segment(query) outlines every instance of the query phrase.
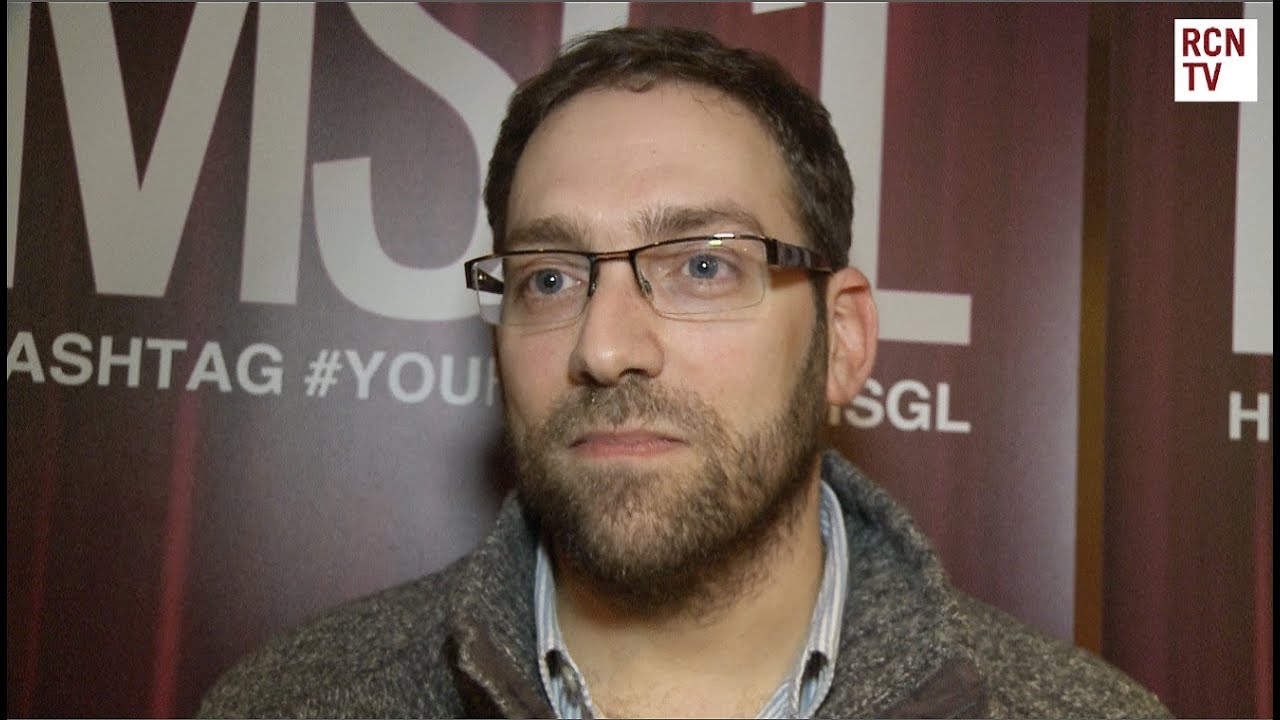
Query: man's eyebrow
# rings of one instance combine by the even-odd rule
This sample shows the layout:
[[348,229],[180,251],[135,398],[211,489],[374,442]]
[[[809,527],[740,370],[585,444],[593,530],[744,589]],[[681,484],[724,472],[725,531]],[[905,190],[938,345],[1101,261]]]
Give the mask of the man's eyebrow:
[[[655,242],[698,234],[721,232],[747,232],[765,236],[763,225],[755,215],[735,203],[724,202],[700,206],[654,206],[640,210],[629,223],[633,232],[645,242]],[[513,227],[508,233],[502,248],[507,251],[549,248],[554,249],[587,251],[591,249],[587,232],[583,226],[566,215],[556,214]]]
[[759,235],[766,235],[762,224],[755,215],[735,203],[726,202],[702,206],[665,206],[648,208],[640,212],[631,223],[633,229],[639,236],[652,241],[671,239],[698,233],[733,232],[747,232]]
[[534,220],[511,229],[507,234],[504,249],[508,251],[547,248],[578,250],[587,250],[586,234],[579,224],[562,215],[554,215]]

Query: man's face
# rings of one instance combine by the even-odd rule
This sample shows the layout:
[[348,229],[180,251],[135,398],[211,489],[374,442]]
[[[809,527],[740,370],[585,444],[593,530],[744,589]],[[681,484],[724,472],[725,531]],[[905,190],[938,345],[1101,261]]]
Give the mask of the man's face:
[[[679,603],[712,571],[756,550],[791,516],[814,473],[817,428],[824,406],[826,334],[818,325],[809,277],[798,271],[776,272],[760,305],[722,317],[692,321],[659,317],[644,298],[626,260],[601,263],[597,288],[578,320],[550,328],[500,327],[496,338],[506,405],[507,428],[520,468],[519,489],[564,558],[594,583],[641,607]],[[639,93],[623,89],[592,90],[554,110],[532,136],[516,169],[508,208],[508,250],[554,246],[600,252],[620,250],[661,240],[730,231],[756,233],[799,244],[805,243],[792,209],[787,169],[769,135],[745,107],[712,89],[669,82]]]

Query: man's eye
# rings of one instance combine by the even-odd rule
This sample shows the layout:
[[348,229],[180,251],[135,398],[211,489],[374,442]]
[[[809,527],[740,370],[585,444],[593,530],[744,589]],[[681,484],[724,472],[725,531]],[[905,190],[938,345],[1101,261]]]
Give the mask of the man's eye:
[[565,276],[561,271],[553,269],[545,269],[534,272],[530,279],[531,289],[542,294],[554,294],[560,291],[566,285],[566,280]]
[[531,267],[518,275],[518,282],[513,287],[518,289],[520,295],[530,300],[545,299],[561,295],[574,289],[585,281],[585,276],[574,269],[553,265],[545,265],[541,267]]
[[686,264],[686,271],[693,279],[713,279],[719,274],[720,268],[720,262],[718,258],[711,255],[704,254],[700,255],[696,255],[689,259]]

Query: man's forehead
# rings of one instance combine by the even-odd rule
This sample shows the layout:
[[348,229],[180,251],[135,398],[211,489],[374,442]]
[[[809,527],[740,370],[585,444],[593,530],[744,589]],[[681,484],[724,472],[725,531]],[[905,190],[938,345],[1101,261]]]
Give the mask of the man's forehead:
[[717,89],[693,83],[665,82],[640,91],[612,86],[583,92],[549,114],[535,130],[516,164],[507,203],[507,226],[494,245],[503,250],[546,247],[600,250],[717,232],[739,232],[796,237],[791,179],[779,146],[762,121],[738,101]]
[[515,166],[517,176],[525,168],[527,156],[548,153],[555,155],[571,152],[596,139],[616,140],[619,126],[638,119],[650,139],[664,130],[687,139],[709,135],[718,138],[730,138],[749,143],[782,160],[782,149],[765,121],[740,100],[715,87],[697,83],[669,80],[638,90],[612,85],[585,90],[562,102],[541,119],[530,135]]

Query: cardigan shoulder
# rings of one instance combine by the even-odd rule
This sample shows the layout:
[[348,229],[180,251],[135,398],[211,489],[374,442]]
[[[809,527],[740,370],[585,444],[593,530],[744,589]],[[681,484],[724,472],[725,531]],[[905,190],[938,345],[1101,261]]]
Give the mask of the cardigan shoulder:
[[970,643],[989,688],[993,715],[1004,717],[1100,718],[1167,718],[1172,716],[1155,695],[1128,676],[1089,651],[1045,635],[998,609],[957,591],[957,600],[970,626]]

